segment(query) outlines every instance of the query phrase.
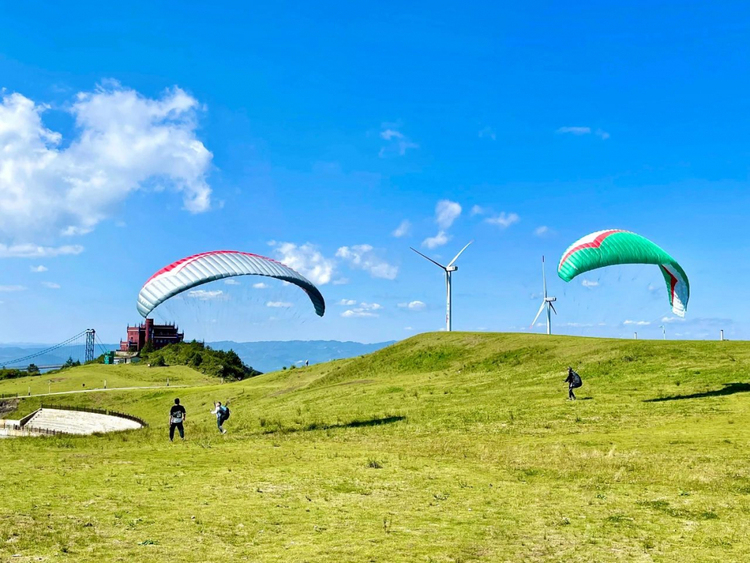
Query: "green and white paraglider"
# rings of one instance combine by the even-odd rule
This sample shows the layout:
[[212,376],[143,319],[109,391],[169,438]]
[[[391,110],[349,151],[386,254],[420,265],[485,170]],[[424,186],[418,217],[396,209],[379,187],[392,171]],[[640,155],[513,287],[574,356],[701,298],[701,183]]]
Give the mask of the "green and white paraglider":
[[559,264],[557,275],[567,283],[582,273],[608,266],[626,264],[653,264],[658,266],[664,277],[667,287],[670,304],[674,313],[682,318],[685,314],[690,294],[689,280],[682,267],[664,250],[649,240],[637,234],[621,230],[606,230],[589,234],[572,244],[565,252]]

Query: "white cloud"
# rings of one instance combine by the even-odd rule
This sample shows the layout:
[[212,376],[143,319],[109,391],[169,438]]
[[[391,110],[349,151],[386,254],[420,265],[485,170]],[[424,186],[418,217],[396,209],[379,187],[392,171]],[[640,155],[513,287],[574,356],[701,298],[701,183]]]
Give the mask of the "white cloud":
[[4,95],[0,103],[0,205],[0,231],[13,240],[27,242],[31,236],[57,234],[76,236],[88,232],[111,213],[121,201],[136,190],[170,188],[183,194],[184,208],[193,213],[205,211],[210,207],[211,190],[206,181],[212,155],[196,137],[198,101],[179,88],[168,89],[158,99],[148,98],[113,81],[109,81],[92,92],[80,92],[68,110],[75,120],[75,136],[63,142],[62,135],[45,127],[42,117],[49,108],[17,93]]
[[352,306],[357,304],[356,300],[352,299],[341,299],[337,304],[341,306]]
[[0,292],[15,292],[22,291],[26,290],[26,287],[21,285],[0,285]]
[[492,128],[488,126],[487,126],[480,130],[478,134],[479,138],[488,138],[495,142],[496,138],[496,134]]
[[48,271],[48,268],[43,265],[39,265],[37,266],[32,266],[30,267],[30,271],[34,273],[42,273]]
[[263,282],[259,282],[254,284],[251,286],[255,289],[265,289],[269,287],[268,284],[267,284]]
[[505,229],[516,223],[520,222],[520,217],[515,213],[510,213],[502,212],[496,216],[487,218],[486,222],[490,224],[496,225],[504,229]]
[[392,236],[399,238],[403,237],[409,234],[411,229],[411,223],[407,220],[403,220],[396,229],[392,232]]
[[404,303],[398,303],[398,307],[416,311],[420,311],[426,308],[426,304],[424,302],[417,300],[412,301]]
[[241,285],[239,281],[233,278],[227,278],[225,279],[224,280],[224,284],[234,286]]
[[422,246],[432,249],[445,245],[450,239],[452,237],[442,230],[441,229],[434,237],[428,237],[422,242]]
[[266,303],[266,307],[273,308],[289,308],[293,307],[293,303],[280,301],[270,301]]
[[591,288],[599,286],[599,282],[597,281],[590,280],[586,279],[583,279],[581,283],[582,283],[582,286],[587,288]]
[[556,133],[561,134],[571,134],[577,136],[587,135],[592,133],[604,140],[608,139],[611,135],[609,133],[601,129],[592,130],[590,127],[572,126],[566,127],[561,127],[557,129]]
[[591,127],[569,126],[566,127],[561,127],[555,131],[559,134],[586,135],[591,133]]
[[653,324],[649,321],[643,321],[625,320],[623,324],[626,325],[643,326],[647,326]]
[[345,318],[369,318],[378,317],[378,314],[366,310],[362,308],[356,308],[342,312],[341,316]]
[[84,250],[83,246],[77,245],[68,245],[56,247],[48,247],[31,244],[16,244],[12,245],[0,244],[0,258],[48,258],[63,255],[75,255],[80,254]]
[[332,281],[333,285],[345,285],[349,283],[349,279],[347,278],[339,278],[335,280]]
[[534,235],[538,237],[544,237],[550,234],[551,232],[550,228],[547,226],[538,226],[534,231]]
[[412,331],[414,329],[410,326],[406,326],[408,327],[404,327],[404,330],[408,331]]
[[418,144],[413,142],[405,135],[400,131],[386,124],[383,124],[384,129],[381,131],[380,136],[387,144],[380,149],[379,156],[383,158],[390,156],[404,156],[409,149],[415,149],[420,148]]
[[42,285],[50,289],[60,289],[61,286],[58,284],[53,282],[49,282],[45,281],[46,282],[42,282]]
[[273,241],[269,244],[275,249],[275,254],[279,261],[303,275],[315,284],[322,285],[329,283],[333,274],[336,265],[332,259],[325,258],[315,246],[309,243],[298,245],[288,242],[277,242]]
[[361,304],[360,302],[360,307],[364,310],[372,311],[376,310],[380,310],[383,308],[381,304],[375,303],[370,303],[362,302]]
[[456,202],[448,200],[439,200],[435,210],[436,222],[441,229],[447,229],[451,227],[454,222],[460,215],[462,211],[461,205]]
[[678,322],[685,322],[685,318],[675,317],[663,317],[661,320],[662,323],[668,324]]
[[221,290],[192,290],[187,293],[188,298],[197,299],[202,301],[215,300],[226,299],[226,294]]
[[482,207],[478,205],[474,205],[471,209],[470,214],[471,216],[482,215],[486,214],[488,211],[487,209]]
[[363,244],[364,245],[344,246],[339,248],[336,253],[336,256],[348,262],[351,267],[361,269],[368,272],[372,277],[391,280],[395,279],[398,273],[398,267],[390,264],[378,256],[371,245]]

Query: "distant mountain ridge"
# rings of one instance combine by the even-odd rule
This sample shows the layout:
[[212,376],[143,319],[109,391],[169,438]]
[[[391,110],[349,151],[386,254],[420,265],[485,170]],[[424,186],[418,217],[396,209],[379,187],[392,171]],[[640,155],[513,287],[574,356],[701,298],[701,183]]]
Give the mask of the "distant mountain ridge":
[[359,356],[379,350],[394,343],[394,341],[367,344],[350,341],[325,341],[321,340],[309,341],[270,341],[248,342],[221,341],[208,343],[212,348],[224,350],[232,349],[240,356],[245,363],[262,372],[275,371],[293,365],[301,366],[307,360],[312,364]]
[[[325,341],[321,340],[307,341],[270,341],[248,342],[220,341],[207,343],[211,348],[222,350],[234,350],[246,364],[262,372],[275,371],[293,365],[301,366],[307,360],[312,364],[338,359],[350,358],[370,353],[390,345],[396,341],[367,344],[350,341]],[[13,367],[26,367],[31,361],[37,365],[62,365],[70,356],[75,360],[84,361],[83,345],[62,347],[20,364],[13,364]],[[0,344],[0,366],[9,365],[12,360],[31,355],[49,348],[48,344],[30,344]],[[104,344],[105,349],[116,349],[120,345]],[[102,353],[97,345],[96,354]]]

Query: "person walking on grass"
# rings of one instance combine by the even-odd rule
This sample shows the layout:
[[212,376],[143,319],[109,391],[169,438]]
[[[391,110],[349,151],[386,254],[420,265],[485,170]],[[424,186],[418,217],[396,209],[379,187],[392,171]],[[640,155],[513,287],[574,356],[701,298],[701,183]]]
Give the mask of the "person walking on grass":
[[186,418],[186,410],[180,403],[179,398],[176,398],[173,405],[170,410],[170,415],[169,420],[170,428],[169,433],[170,441],[173,441],[175,429],[177,429],[182,440],[184,440],[184,428],[183,424]]
[[211,413],[216,415],[217,419],[217,425],[218,429],[222,434],[226,434],[226,430],[223,427],[224,422],[229,418],[230,412],[227,406],[222,404],[221,402],[214,402],[215,409]]
[[572,369],[572,367],[568,367],[568,375],[565,382],[569,384],[569,395],[568,400],[577,400],[573,390],[582,386],[582,380],[579,374]]

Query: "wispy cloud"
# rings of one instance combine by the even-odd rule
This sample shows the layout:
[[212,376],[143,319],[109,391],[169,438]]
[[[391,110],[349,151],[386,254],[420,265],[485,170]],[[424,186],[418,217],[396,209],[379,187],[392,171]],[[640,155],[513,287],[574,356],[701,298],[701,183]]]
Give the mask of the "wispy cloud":
[[590,288],[598,287],[600,282],[592,280],[584,279],[583,279],[581,283],[583,287]]
[[0,292],[14,292],[23,291],[27,289],[25,286],[19,285],[0,285]]
[[544,237],[548,236],[552,234],[552,230],[547,226],[543,225],[538,227],[534,230],[534,235],[538,237]]
[[379,137],[387,143],[379,150],[379,157],[384,158],[391,156],[404,156],[408,150],[420,148],[418,144],[410,140],[406,135],[396,128],[398,124],[383,124]]
[[43,282],[42,281],[42,285],[47,288],[52,289],[59,289],[62,287],[57,283],[47,281]]
[[611,135],[609,133],[601,129],[597,129],[593,130],[589,127],[577,126],[568,126],[564,127],[561,127],[556,130],[556,133],[561,134],[569,134],[577,136],[588,135],[592,133],[604,140],[608,139]]
[[344,285],[348,284],[350,280],[348,278],[342,277],[343,278],[338,278],[332,281],[333,285]]
[[356,305],[357,301],[353,299],[341,299],[337,304],[341,306],[351,306]]
[[228,278],[224,279],[224,284],[232,286],[236,286],[241,285],[239,281],[233,278]]
[[43,265],[39,265],[37,266],[32,266],[30,267],[30,271],[34,273],[42,273],[48,271],[48,268]]
[[80,245],[67,245],[55,247],[48,247],[31,244],[18,244],[12,245],[0,244],[0,258],[48,258],[66,255],[76,255],[84,252],[84,247]]
[[441,229],[447,229],[451,227],[454,222],[460,215],[462,211],[462,207],[459,203],[445,199],[446,200],[441,200],[436,204],[435,215],[435,221]]
[[190,298],[199,300],[203,301],[216,300],[222,300],[227,298],[227,295],[221,290],[204,290],[194,290],[188,291],[187,296]]
[[293,307],[293,303],[289,302],[279,301],[270,301],[266,303],[266,307],[273,308],[289,308]]
[[427,248],[432,249],[445,245],[449,241],[451,237],[445,231],[441,230],[435,235],[436,236],[425,238],[421,245]]
[[622,323],[625,325],[642,326],[648,326],[652,324],[650,321],[644,321],[626,320]]
[[411,229],[411,223],[407,220],[403,220],[396,229],[392,232],[392,236],[397,238],[401,238],[409,234]]
[[478,205],[473,205],[471,209],[470,214],[472,217],[478,215],[483,215],[487,213],[488,211],[487,209],[482,207]]
[[379,256],[371,245],[364,244],[362,245],[344,246],[339,248],[336,253],[337,257],[342,259],[348,263],[351,267],[363,270],[367,272],[374,278],[378,278],[392,280],[396,278],[398,273],[398,267],[389,263]]
[[415,300],[410,302],[400,303],[399,302],[398,307],[414,311],[420,311],[426,309],[426,305],[423,301]]
[[490,224],[498,226],[503,229],[507,228],[514,224],[518,223],[520,219],[519,215],[515,213],[510,213],[502,212],[495,216],[487,218],[485,221]]

